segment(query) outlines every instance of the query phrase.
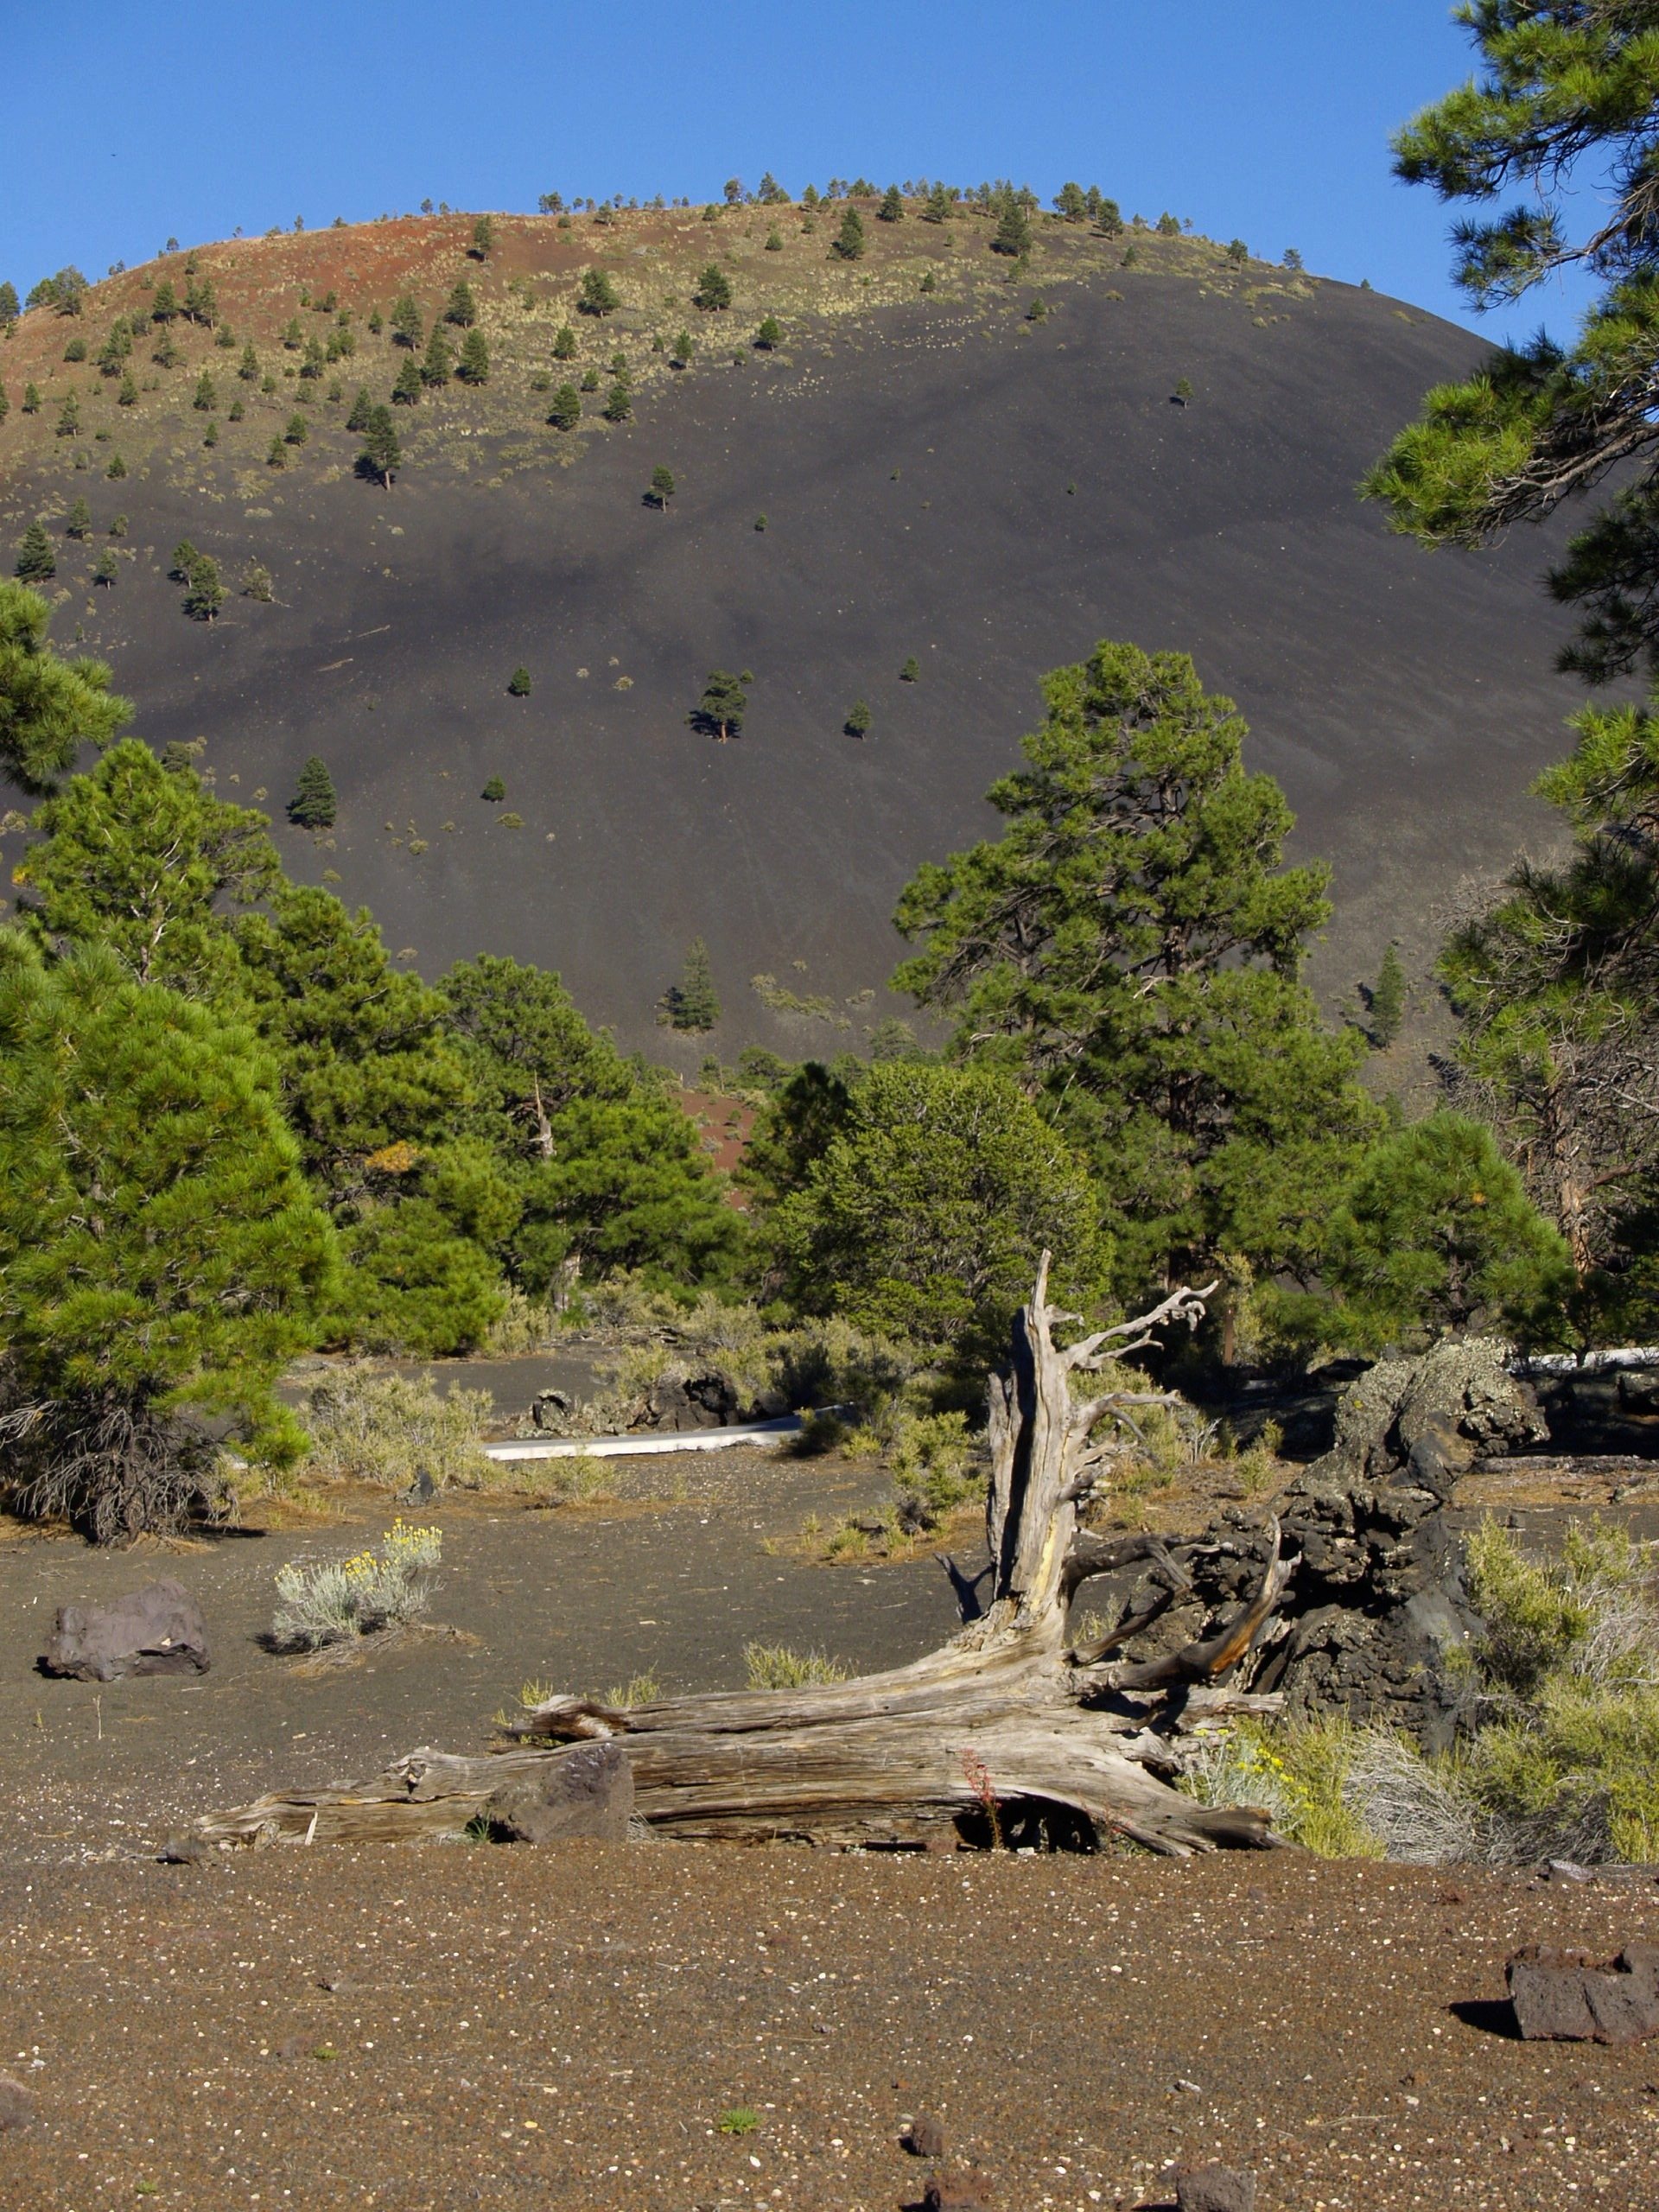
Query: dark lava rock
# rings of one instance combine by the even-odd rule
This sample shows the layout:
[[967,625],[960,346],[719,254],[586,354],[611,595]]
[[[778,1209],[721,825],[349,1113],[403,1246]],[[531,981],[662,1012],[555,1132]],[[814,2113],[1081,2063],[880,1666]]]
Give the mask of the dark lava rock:
[[992,2212],[989,2186],[985,2177],[975,2170],[963,2168],[954,2172],[937,2174],[929,2179],[922,2201],[926,2212]]
[[28,2128],[33,2124],[36,2116],[35,2101],[32,2093],[26,2086],[10,2075],[0,2074],[0,2134]]
[[627,1753],[623,1745],[613,1740],[579,1745],[507,1781],[489,1800],[484,1813],[494,1827],[513,1840],[537,1843],[569,1840],[626,1841],[634,1802],[633,1777]]
[[1215,2164],[1179,2170],[1176,2177],[1178,2212],[1255,2212],[1256,2196],[1254,2174]]
[[205,1621],[195,1601],[175,1580],[162,1579],[104,1606],[65,1605],[58,1610],[55,1625],[39,1664],[45,1674],[106,1682],[125,1676],[206,1672],[210,1663]]
[[943,2158],[946,2149],[946,2136],[941,2123],[928,2115],[918,2114],[911,2123],[905,2139],[905,2148],[914,2156],[929,2158]]
[[1511,1956],[1505,1971],[1518,2031],[1525,2040],[1587,2040],[1606,2044],[1629,2044],[1659,2033],[1659,1945],[1630,1945],[1611,1961],[1597,1960],[1588,1954],[1548,1946],[1528,1947]]

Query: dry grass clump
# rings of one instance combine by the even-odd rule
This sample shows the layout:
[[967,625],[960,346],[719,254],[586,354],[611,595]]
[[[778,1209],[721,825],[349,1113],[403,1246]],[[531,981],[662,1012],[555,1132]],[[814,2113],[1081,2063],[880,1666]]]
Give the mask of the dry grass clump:
[[406,1490],[423,1471],[436,1487],[480,1488],[496,1478],[496,1469],[480,1447],[480,1435],[493,1408],[491,1393],[451,1388],[440,1397],[429,1375],[416,1379],[348,1368],[311,1391],[305,1417],[314,1442],[302,1471],[309,1478],[326,1481],[359,1481],[396,1491]]
[[770,1645],[752,1640],[743,1647],[749,1687],[757,1690],[790,1689],[845,1681],[848,1669],[817,1649],[800,1653],[785,1645]]
[[343,1561],[283,1564],[275,1577],[277,1601],[270,1638],[279,1648],[292,1651],[312,1650],[416,1621],[427,1611],[435,1586],[434,1573],[441,1557],[442,1536],[437,1528],[410,1525],[398,1519],[378,1543]]

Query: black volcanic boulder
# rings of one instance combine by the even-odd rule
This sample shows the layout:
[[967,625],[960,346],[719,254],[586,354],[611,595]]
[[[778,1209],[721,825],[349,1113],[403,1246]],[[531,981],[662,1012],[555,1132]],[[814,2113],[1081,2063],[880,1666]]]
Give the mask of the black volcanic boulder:
[[103,1606],[69,1605],[58,1609],[54,1628],[38,1664],[45,1674],[105,1682],[125,1676],[206,1672],[210,1664],[206,1624],[198,1604],[175,1580],[162,1579]]
[[1631,1944],[1611,1961],[1599,1960],[1588,1954],[1547,1946],[1533,1946],[1515,1954],[1507,1963],[1507,1980],[1518,2031],[1524,2040],[1586,2040],[1607,2044],[1626,2044],[1659,2034],[1659,1947]]

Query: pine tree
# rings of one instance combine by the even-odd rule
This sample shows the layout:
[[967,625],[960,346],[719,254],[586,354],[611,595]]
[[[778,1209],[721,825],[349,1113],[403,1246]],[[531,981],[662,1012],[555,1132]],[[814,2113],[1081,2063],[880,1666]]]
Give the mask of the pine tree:
[[782,327],[775,316],[768,315],[762,321],[757,330],[754,342],[757,348],[768,351],[775,349],[782,340],[783,334]]
[[[62,661],[48,643],[49,611],[46,600],[23,584],[0,581],[0,771],[30,793],[50,789],[56,777],[71,766],[82,742],[107,746],[132,710],[129,702],[109,691],[110,671],[98,661]],[[42,582],[54,573],[50,541],[41,526],[32,524],[24,542],[25,553],[43,550],[46,563]]]
[[406,292],[398,297],[392,309],[391,325],[394,344],[410,350],[419,349],[423,334],[423,321],[418,306],[411,293]]
[[316,382],[321,380],[326,365],[324,351],[321,341],[314,335],[306,340],[303,359],[298,373],[301,381]]
[[741,735],[748,702],[744,677],[717,669],[710,671],[701,698],[688,717],[689,725],[722,741]]
[[900,681],[912,684],[920,679],[920,667],[915,656],[906,658],[899,672]]
[[55,554],[42,520],[38,518],[28,526],[21,542],[14,569],[16,576],[25,584],[50,581],[56,574]]
[[692,296],[694,306],[706,312],[721,312],[729,308],[733,298],[731,283],[717,264],[709,263],[702,271]]
[[187,539],[180,541],[175,549],[168,574],[170,580],[180,582],[187,582],[193,567],[200,556],[192,542]]
[[79,435],[80,425],[79,399],[72,391],[63,400],[54,433],[60,437],[73,437]]
[[865,702],[861,700],[855,702],[847,715],[843,727],[845,734],[861,740],[867,736],[873,719],[870,709]]
[[934,184],[929,194],[924,207],[924,219],[932,224],[941,224],[950,219],[952,205],[948,189],[942,182]]
[[3,423],[10,411],[10,404],[3,382],[0,384],[0,425]]
[[629,420],[632,412],[632,397],[628,385],[619,380],[608,394],[602,412],[605,419],[615,425]]
[[991,251],[1017,259],[1027,256],[1032,242],[1029,219],[1024,206],[1017,198],[1010,197],[1004,204],[997,230],[991,242]]
[[138,387],[130,371],[124,374],[117,396],[118,404],[124,407],[130,407],[137,404],[139,397]]
[[782,236],[775,226],[768,231],[764,250],[769,252],[782,252],[784,245]]
[[1236,238],[1230,242],[1225,250],[1225,258],[1234,269],[1242,269],[1247,265],[1249,257],[1248,245],[1241,238]]
[[359,464],[363,472],[376,478],[389,492],[397,469],[401,465],[402,455],[390,409],[378,405],[372,408],[364,435],[364,445]]
[[218,404],[216,388],[211,375],[205,368],[199,376],[193,399],[193,406],[195,410],[207,412],[214,410]]
[[487,213],[479,217],[474,226],[471,245],[468,250],[470,257],[482,262],[493,250],[495,240],[494,226],[491,217]]
[[329,772],[321,757],[313,753],[303,764],[297,780],[295,794],[286,808],[289,820],[295,824],[315,831],[334,827],[337,816],[337,797]]
[[308,440],[308,425],[306,417],[302,414],[296,412],[289,417],[283,434],[285,443],[296,447],[302,447]]
[[584,272],[579,290],[577,305],[579,313],[595,317],[604,317],[616,311],[620,305],[620,299],[608,273],[598,267],[591,267]]
[[577,352],[577,341],[575,331],[568,323],[561,326],[553,341],[552,354],[554,359],[562,361],[574,359]]
[[670,502],[676,493],[677,483],[674,474],[666,466],[659,465],[653,469],[645,497],[647,503],[656,505],[665,514]]
[[41,405],[41,396],[36,385],[32,381],[26,381],[22,405],[22,411],[26,414],[38,413]]
[[601,380],[597,367],[590,366],[583,372],[579,387],[582,392],[588,393],[599,391]]
[[272,437],[267,450],[266,467],[277,471],[286,470],[288,463],[288,449],[281,435],[277,434]]
[[112,480],[124,479],[127,474],[127,466],[122,454],[118,451],[111,455],[105,472],[106,478]]
[[192,567],[183,601],[184,611],[191,619],[210,622],[215,620],[226,596],[216,563],[210,556],[200,555]]
[[1067,222],[1075,223],[1084,221],[1089,215],[1089,202],[1082,188],[1074,181],[1066,181],[1054,197],[1055,208]]
[[164,323],[170,321],[181,310],[171,279],[162,278],[156,287],[151,299],[150,314],[153,320]]
[[92,581],[95,586],[111,588],[118,579],[118,557],[112,548],[106,548],[101,555],[94,569]]
[[410,354],[404,361],[391,391],[391,400],[394,404],[413,406],[419,403],[424,388],[420,366],[413,356]]
[[79,540],[89,537],[92,524],[92,517],[86,499],[80,496],[74,503],[66,520],[66,535]]
[[464,278],[454,284],[443,312],[443,321],[461,328],[470,328],[477,323],[476,301],[469,285]]
[[862,257],[866,250],[866,237],[861,217],[855,206],[849,204],[845,210],[838,234],[830,245],[830,256],[844,261],[852,261]]
[[240,587],[241,595],[257,602],[270,603],[273,597],[273,581],[268,568],[256,560],[251,560],[245,568]]
[[346,428],[351,433],[357,434],[365,430],[373,404],[368,385],[362,385],[359,388],[351,410],[346,418]]
[[509,679],[506,688],[510,696],[521,698],[530,696],[532,687],[532,679],[529,669],[521,664],[515,668]]
[[903,200],[896,183],[889,186],[877,212],[877,219],[887,224],[897,224],[904,219]]
[[505,800],[506,792],[504,780],[498,775],[493,775],[481,789],[480,796],[485,801],[493,804],[499,804]]
[[719,1023],[721,1010],[715,984],[709,955],[705,942],[700,936],[690,942],[680,978],[664,996],[671,1026],[677,1030],[694,1033],[708,1032]]
[[1279,865],[1293,817],[1273,779],[1243,767],[1243,725],[1229,701],[1205,694],[1186,657],[1103,642],[1088,662],[1046,677],[1046,721],[1022,742],[1026,765],[992,787],[989,801],[1009,822],[1005,835],[921,871],[899,901],[898,926],[921,950],[897,972],[895,985],[956,1019],[955,1050],[1004,1066],[1042,1100],[1099,1177],[1103,1216],[1117,1240],[1116,1287],[1124,1298],[1227,1254],[1246,1257],[1258,1276],[1286,1271],[1310,1280],[1333,1195],[1376,1116],[1352,1077],[1363,1046],[1354,1033],[1329,1031],[1296,971],[1306,940],[1327,916],[1323,869]]
[[447,385],[454,372],[454,355],[442,325],[435,325],[429,337],[421,370],[423,382],[429,387],[442,388]]
[[696,340],[690,331],[683,328],[677,335],[671,352],[671,365],[682,370],[690,364],[696,349]]
[[0,282],[0,334],[9,334],[19,317],[19,302],[15,286],[9,281]]
[[175,1527],[207,1490],[226,1427],[245,1456],[275,1464],[297,1457],[305,1439],[270,1394],[277,1373],[315,1338],[338,1278],[334,1236],[302,1179],[297,1147],[283,1122],[270,1056],[246,1030],[158,985],[143,983],[101,947],[77,952],[51,966],[14,932],[0,955],[0,1330],[7,1348],[4,1410],[30,1409],[26,1433],[10,1445],[6,1484],[13,1511],[64,1515],[86,1536],[106,1542]]
[[550,425],[564,431],[573,429],[580,421],[582,412],[580,394],[573,384],[567,382],[556,388],[547,421]]
[[456,372],[459,378],[470,385],[480,386],[489,381],[490,364],[487,344],[483,333],[475,327],[467,331],[461,346]]
[[1386,1050],[1397,1036],[1403,1017],[1406,992],[1405,973],[1395,945],[1391,942],[1385,949],[1376,982],[1370,995],[1370,1035],[1378,1050]]

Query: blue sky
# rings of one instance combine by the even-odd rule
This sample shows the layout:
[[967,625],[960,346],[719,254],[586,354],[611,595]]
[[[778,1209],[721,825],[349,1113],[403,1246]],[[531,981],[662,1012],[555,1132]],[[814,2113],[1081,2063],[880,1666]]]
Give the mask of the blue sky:
[[[507,0],[233,9],[154,0],[136,7],[95,0],[71,10],[3,0],[7,154],[0,213],[0,273],[19,287],[71,261],[92,276],[150,257],[171,235],[187,245],[303,218],[308,226],[414,208],[424,196],[463,208],[533,211],[538,193],[712,197],[733,173],[753,185],[769,167],[791,190],[862,171],[879,182],[924,175],[963,183],[1007,175],[1049,195],[1070,175],[1154,218],[1165,207],[1273,257],[1294,245],[1315,271],[1372,284],[1466,322],[1472,319],[1446,279],[1446,209],[1390,177],[1389,131],[1471,71],[1471,51],[1445,0],[963,0],[949,10],[912,0],[837,0],[837,5],[647,0],[573,10],[554,0]],[[1496,337],[1571,318],[1559,293],[1480,326]]]

